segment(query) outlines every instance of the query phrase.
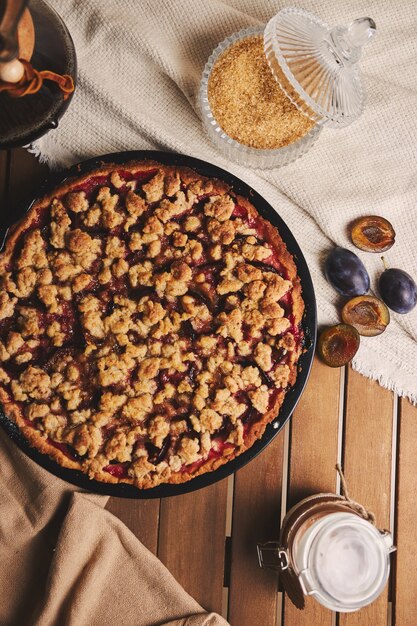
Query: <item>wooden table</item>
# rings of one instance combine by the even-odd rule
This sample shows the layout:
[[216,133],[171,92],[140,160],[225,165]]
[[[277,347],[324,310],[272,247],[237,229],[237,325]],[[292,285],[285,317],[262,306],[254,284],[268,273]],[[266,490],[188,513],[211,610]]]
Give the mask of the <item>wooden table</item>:
[[[316,360],[305,392],[290,422],[262,454],[233,477],[191,494],[168,499],[135,501],[111,498],[106,507],[122,520],[144,544],[162,560],[181,584],[204,608],[222,613],[233,626],[354,626],[415,626],[417,622],[417,483],[415,478],[417,461],[417,408],[348,368],[332,370]],[[296,610],[281,590],[277,576],[273,572],[260,570],[257,562],[256,542],[277,538],[282,517],[288,508],[302,498],[317,492],[337,491],[340,485],[334,468],[337,461],[342,462],[352,497],[376,513],[377,526],[393,530],[398,550],[393,562],[391,579],[384,593],[374,604],[358,613],[337,615],[309,600],[305,612]],[[2,228],[16,220],[26,199],[30,197],[48,170],[22,149],[9,152],[0,152],[0,191]]]

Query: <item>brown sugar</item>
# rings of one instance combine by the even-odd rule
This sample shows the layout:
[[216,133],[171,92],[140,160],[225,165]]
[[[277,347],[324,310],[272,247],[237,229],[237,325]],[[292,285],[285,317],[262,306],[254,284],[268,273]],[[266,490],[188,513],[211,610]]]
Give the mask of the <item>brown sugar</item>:
[[272,75],[264,52],[262,36],[255,35],[236,42],[226,49],[216,62],[211,72],[208,84],[208,96],[213,115],[224,132],[240,143],[257,149],[275,149],[285,146],[298,140],[310,131],[314,124],[308,117],[298,110],[285,94]]

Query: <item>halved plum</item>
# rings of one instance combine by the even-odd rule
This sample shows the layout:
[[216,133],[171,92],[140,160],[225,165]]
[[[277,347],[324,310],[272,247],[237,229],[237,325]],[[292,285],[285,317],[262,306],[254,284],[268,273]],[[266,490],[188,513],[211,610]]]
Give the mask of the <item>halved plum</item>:
[[355,220],[351,226],[351,238],[354,245],[361,250],[369,252],[383,252],[391,248],[395,241],[395,230],[389,221],[379,216],[372,215],[362,217]]
[[318,343],[318,351],[321,358],[329,367],[341,367],[350,362],[355,355],[359,347],[360,341],[360,337],[358,331],[354,327],[349,324],[340,324],[326,328],[321,334]]
[[349,300],[344,306],[342,310],[342,317],[344,324],[349,324],[356,328],[360,335],[367,336],[376,336],[384,332],[390,321],[390,315],[387,306],[379,299],[374,296],[362,295]]

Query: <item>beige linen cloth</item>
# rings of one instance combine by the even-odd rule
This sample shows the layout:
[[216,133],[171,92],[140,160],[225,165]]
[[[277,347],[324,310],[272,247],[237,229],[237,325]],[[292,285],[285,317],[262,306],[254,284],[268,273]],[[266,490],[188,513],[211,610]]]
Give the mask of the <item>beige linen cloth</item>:
[[[49,0],[67,23],[75,42],[79,61],[78,90],[58,129],[36,142],[35,150],[53,165],[64,166],[99,154],[130,149],[156,149],[182,152],[217,164],[245,180],[266,198],[290,226],[302,249],[309,265],[316,291],[320,324],[336,323],[339,319],[340,301],[324,277],[322,265],[326,254],[335,244],[354,249],[348,238],[347,225],[354,218],[368,214],[382,215],[393,222],[397,235],[396,245],[385,255],[390,266],[403,268],[417,279],[417,119],[417,3],[410,0],[401,2],[350,0],[300,0],[296,5],[316,13],[330,25],[346,24],[358,17],[369,15],[377,22],[378,35],[363,54],[362,68],[369,99],[364,115],[352,125],[342,130],[325,129],[311,151],[301,159],[286,167],[265,172],[252,170],[230,163],[215,150],[202,130],[197,103],[200,78],[206,60],[220,41],[241,28],[265,23],[282,7],[291,4],[275,0],[105,0]],[[417,307],[413,313],[401,316],[393,313],[390,326],[381,337],[363,339],[353,365],[355,369],[417,402]],[[356,251],[368,268],[374,291],[382,266],[379,255]]]
[[108,497],[81,493],[35,464],[14,445],[0,427],[0,626],[105,626],[109,625],[134,626],[227,626],[227,622],[217,614],[208,614],[184,591],[158,559],[147,550],[119,520],[103,508]]

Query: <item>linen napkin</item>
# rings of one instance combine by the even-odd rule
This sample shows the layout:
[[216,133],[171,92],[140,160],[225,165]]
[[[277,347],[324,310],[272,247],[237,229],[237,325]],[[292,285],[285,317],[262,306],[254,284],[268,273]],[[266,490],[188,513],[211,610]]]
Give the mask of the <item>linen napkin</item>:
[[115,624],[126,626],[227,626],[227,622],[217,614],[207,613],[185,592],[159,560],[147,550],[122,522],[104,509],[108,497],[77,492],[73,487],[50,474],[23,454],[0,428],[0,625],[5,626],[104,626]]
[[[417,165],[417,124],[415,118],[417,103],[417,3],[407,0],[401,3],[330,0],[302,0],[300,6],[317,14],[330,25],[346,24],[358,17],[369,15],[376,21],[378,34],[364,53],[361,65],[368,96],[366,111],[359,120],[343,130],[325,129],[309,153],[288,167],[266,171],[252,170],[230,163],[216,151],[203,133],[197,103],[200,78],[206,60],[220,41],[242,28],[265,23],[287,3],[276,0],[208,0],[201,2],[194,0],[115,0],[104,2],[93,0],[49,0],[66,23],[74,39],[79,63],[78,88],[69,109],[57,129],[35,143],[32,149],[54,167],[64,167],[86,158],[110,152],[132,149],[155,149],[181,152],[212,162],[236,174],[264,196],[286,221],[300,244],[309,265],[316,291],[320,325],[340,321],[340,300],[325,279],[322,266],[325,256],[335,244],[354,250],[367,266],[374,291],[383,268],[378,254],[362,253],[352,247],[346,228],[355,217],[372,214],[384,216],[392,222],[397,233],[396,245],[385,255],[389,266],[402,268],[417,279],[416,235]],[[355,369],[417,403],[417,313],[416,309],[408,315],[391,314],[391,324],[384,334],[376,338],[364,338],[352,365]]]

